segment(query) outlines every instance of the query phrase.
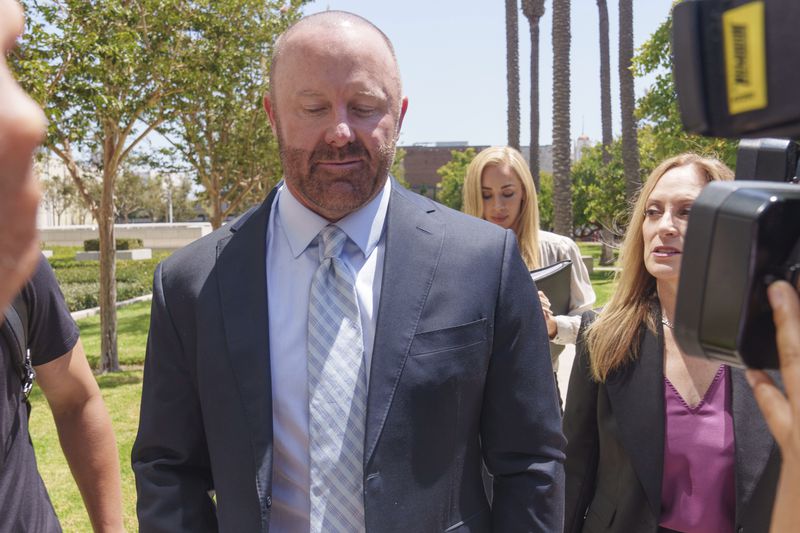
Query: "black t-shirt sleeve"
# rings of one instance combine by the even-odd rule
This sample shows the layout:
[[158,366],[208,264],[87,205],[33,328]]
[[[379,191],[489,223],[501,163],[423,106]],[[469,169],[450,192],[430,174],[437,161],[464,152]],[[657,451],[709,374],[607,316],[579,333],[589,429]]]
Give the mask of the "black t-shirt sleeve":
[[30,350],[32,364],[35,366],[47,363],[69,352],[76,345],[79,335],[79,328],[71,316],[53,271],[46,258],[42,256],[33,276],[23,289],[23,297],[28,305],[29,329],[28,346]]

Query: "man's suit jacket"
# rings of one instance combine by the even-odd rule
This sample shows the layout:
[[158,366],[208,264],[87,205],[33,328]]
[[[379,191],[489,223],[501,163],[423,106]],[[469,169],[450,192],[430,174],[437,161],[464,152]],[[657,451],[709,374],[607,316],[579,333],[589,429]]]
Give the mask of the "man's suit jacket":
[[[446,208],[394,185],[388,206],[383,278],[369,383],[364,460],[364,499],[367,531],[460,531],[554,531],[561,528],[563,516],[563,439],[546,334],[538,299],[512,233]],[[173,254],[156,269],[139,431],[131,457],[137,481],[139,522],[142,531],[268,531],[271,501],[272,457],[272,421],[269,334],[267,310],[265,238],[274,192],[252,213]],[[489,509],[481,483],[481,457],[495,476],[493,508]],[[208,494],[214,490],[216,507]]]
[[[588,354],[583,338],[579,338],[567,395],[564,429],[567,440],[565,533],[612,532],[657,532],[661,511],[661,493],[664,455],[665,415],[663,361],[663,329],[656,334],[644,326],[639,357],[612,374],[602,385],[591,379]],[[771,512],[780,465],[779,453],[741,370],[731,368],[731,377],[735,448],[735,482],[736,504],[735,531],[761,533],[768,531]]]

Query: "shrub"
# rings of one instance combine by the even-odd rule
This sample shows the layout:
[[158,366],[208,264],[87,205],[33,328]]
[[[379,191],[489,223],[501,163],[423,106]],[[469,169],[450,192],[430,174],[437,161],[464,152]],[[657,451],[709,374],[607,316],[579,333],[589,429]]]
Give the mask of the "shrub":
[[[127,250],[144,248],[142,239],[134,238],[127,238],[125,239],[121,238],[119,239],[115,239],[116,246],[116,250]],[[84,251],[99,251],[100,247],[99,239],[88,239],[84,241]]]
[[[78,261],[74,259],[75,248],[60,248],[54,257],[50,261],[68,305],[70,312],[99,306],[99,266],[97,261]],[[153,259],[136,261],[130,260],[117,260],[116,274],[117,288],[117,300],[121,301],[151,293],[153,275],[156,265],[170,254],[166,252],[156,252]]]

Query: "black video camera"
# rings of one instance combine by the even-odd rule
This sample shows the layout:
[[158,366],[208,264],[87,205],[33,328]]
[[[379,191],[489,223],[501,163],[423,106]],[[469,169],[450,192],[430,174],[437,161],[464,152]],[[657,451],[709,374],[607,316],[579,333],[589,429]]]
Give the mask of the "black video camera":
[[719,360],[738,367],[778,368],[778,359],[771,311],[765,289],[774,279],[785,279],[796,285],[800,266],[800,194],[797,144],[790,139],[800,138],[800,28],[800,0],[686,0],[676,5],[673,11],[674,76],[682,121],[687,131],[703,135],[728,138],[785,137],[781,139],[741,140],[737,156],[736,180],[732,182],[713,182],[706,186],[693,205],[685,240],[676,312],[676,339],[686,353]]

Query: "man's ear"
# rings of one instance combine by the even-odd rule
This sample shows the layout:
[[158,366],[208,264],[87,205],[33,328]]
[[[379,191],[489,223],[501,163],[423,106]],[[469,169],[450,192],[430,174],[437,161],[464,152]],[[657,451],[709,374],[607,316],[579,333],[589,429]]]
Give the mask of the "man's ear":
[[397,134],[399,135],[402,125],[405,114],[407,110],[408,104],[408,97],[404,96],[401,101],[401,106],[398,123],[397,130]]
[[277,129],[275,117],[275,109],[274,104],[271,100],[269,93],[266,93],[263,98],[263,106],[265,110],[268,117],[273,134],[277,137],[278,134]]

